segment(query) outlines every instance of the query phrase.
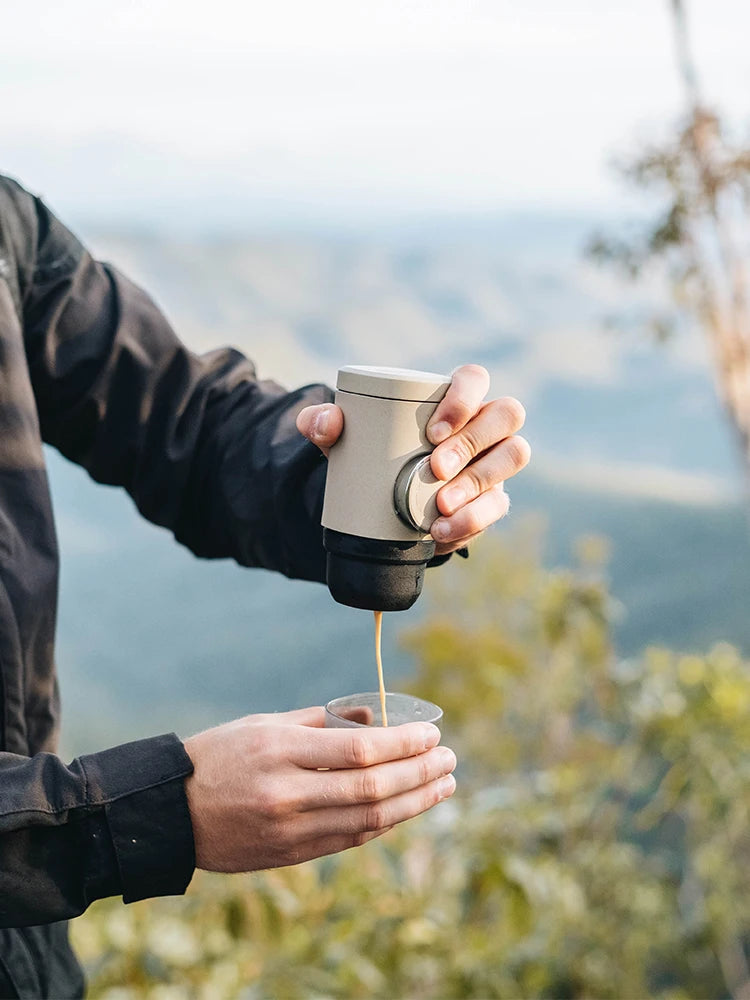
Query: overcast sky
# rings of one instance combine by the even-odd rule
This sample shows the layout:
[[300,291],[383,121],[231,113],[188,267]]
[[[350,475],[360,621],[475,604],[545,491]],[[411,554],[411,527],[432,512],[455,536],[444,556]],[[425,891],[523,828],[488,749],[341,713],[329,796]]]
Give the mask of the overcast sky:
[[[202,219],[229,219],[234,212],[272,219],[287,216],[375,217],[404,211],[453,212],[540,208],[599,210],[617,205],[618,189],[607,168],[609,158],[639,136],[654,135],[681,107],[666,0],[380,0],[212,0],[208,4],[187,0],[38,0],[5,6],[0,41],[0,168],[46,194],[57,208],[85,217],[192,212]],[[745,127],[750,119],[750,5],[744,0],[692,0],[692,34],[706,93]]]

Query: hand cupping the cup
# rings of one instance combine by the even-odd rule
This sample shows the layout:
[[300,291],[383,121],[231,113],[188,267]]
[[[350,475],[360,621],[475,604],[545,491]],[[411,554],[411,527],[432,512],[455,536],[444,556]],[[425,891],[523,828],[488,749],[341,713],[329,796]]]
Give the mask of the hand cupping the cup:
[[248,716],[200,733],[184,742],[195,769],[185,783],[194,836],[197,867],[224,872],[251,871],[293,864],[359,846],[450,797],[457,786],[452,774],[457,762],[452,750],[438,745],[441,731],[429,723],[413,722],[391,728],[325,729],[325,713],[321,706],[291,712]]
[[[510,502],[503,483],[525,467],[530,457],[529,444],[517,433],[524,424],[525,412],[521,403],[509,396],[485,402],[489,386],[489,374],[482,366],[464,365],[453,372],[451,385],[428,424],[427,436],[435,446],[431,459],[432,470],[436,477],[447,484],[438,492],[437,503],[440,514],[431,528],[438,555],[444,555],[463,547],[508,512]],[[299,431],[326,454],[343,430],[343,415],[335,404],[321,404],[303,409],[297,417]]]

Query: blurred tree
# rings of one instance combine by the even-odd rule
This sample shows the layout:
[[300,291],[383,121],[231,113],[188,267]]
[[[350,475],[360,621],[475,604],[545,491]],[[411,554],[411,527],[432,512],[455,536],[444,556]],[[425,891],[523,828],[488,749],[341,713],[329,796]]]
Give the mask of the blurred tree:
[[655,649],[632,661],[619,662],[610,648],[609,619],[616,609],[603,582],[605,547],[594,538],[581,542],[574,569],[547,570],[541,567],[539,531],[531,527],[519,544],[488,543],[478,550],[467,596],[465,575],[449,566],[430,590],[428,615],[407,639],[418,660],[413,688],[446,708],[445,741],[460,751],[459,790],[452,801],[356,851],[297,867],[243,877],[197,876],[186,899],[158,899],[125,907],[117,900],[101,901],[74,924],[74,938],[92,979],[90,998],[114,1000],[261,1000],[266,997],[416,1000],[515,998],[693,998],[750,996],[748,965],[750,927],[750,667],[731,647],[719,646],[706,656],[681,656]]
[[627,181],[660,199],[663,207],[653,224],[633,237],[596,236],[588,249],[594,258],[620,267],[632,280],[665,275],[671,287],[674,310],[652,316],[652,329],[659,339],[668,336],[683,319],[697,321],[708,342],[715,369],[719,394],[739,441],[746,469],[750,472],[750,146],[734,141],[725,120],[703,100],[689,41],[685,0],[669,0],[676,44],[678,66],[685,93],[686,112],[674,135],[661,143],[646,148],[618,168]]
[[505,973],[514,977],[515,989],[486,995],[564,997],[750,997],[750,765],[750,668],[733,648],[721,644],[706,656],[682,656],[654,648],[635,661],[618,662],[611,649],[609,623],[614,607],[602,579],[606,548],[594,538],[581,541],[574,570],[542,570],[531,535],[523,549],[478,550],[475,589],[467,603],[469,611],[447,627],[457,596],[446,573],[436,611],[408,640],[418,657],[417,692],[440,701],[446,710],[446,741],[456,746],[473,803],[464,813],[473,874],[464,920],[469,928],[489,912],[495,913],[502,938]]

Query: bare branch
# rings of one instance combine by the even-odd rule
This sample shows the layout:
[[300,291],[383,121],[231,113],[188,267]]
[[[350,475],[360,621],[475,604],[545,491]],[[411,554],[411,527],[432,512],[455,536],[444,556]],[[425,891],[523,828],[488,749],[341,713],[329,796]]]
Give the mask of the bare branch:
[[[675,313],[697,322],[704,334],[713,357],[719,395],[737,433],[746,467],[750,472],[750,149],[732,143],[720,114],[704,105],[699,94],[696,69],[689,42],[685,0],[670,0],[679,71],[686,90],[687,106],[685,118],[664,142],[644,148],[639,154],[617,167],[621,175],[636,187],[662,198],[663,208],[651,224],[632,239],[599,234],[589,243],[588,254],[599,262],[616,266],[631,279],[641,278],[649,269],[658,268],[668,283]],[[679,323],[667,322],[661,312],[649,324],[659,340]]]

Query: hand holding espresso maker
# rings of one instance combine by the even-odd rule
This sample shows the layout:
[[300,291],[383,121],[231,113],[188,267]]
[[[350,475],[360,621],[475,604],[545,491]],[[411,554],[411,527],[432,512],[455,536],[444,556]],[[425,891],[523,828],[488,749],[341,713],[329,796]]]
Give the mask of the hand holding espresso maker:
[[438,513],[435,496],[443,483],[434,478],[430,466],[431,445],[425,434],[427,424],[450,384],[450,378],[438,374],[394,368],[349,366],[339,369],[335,402],[344,413],[344,430],[329,456],[322,522],[327,560],[327,583],[334,600],[351,607],[379,611],[407,610],[421,593],[425,568],[436,552],[429,530]]

